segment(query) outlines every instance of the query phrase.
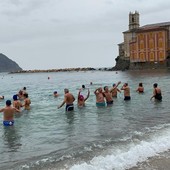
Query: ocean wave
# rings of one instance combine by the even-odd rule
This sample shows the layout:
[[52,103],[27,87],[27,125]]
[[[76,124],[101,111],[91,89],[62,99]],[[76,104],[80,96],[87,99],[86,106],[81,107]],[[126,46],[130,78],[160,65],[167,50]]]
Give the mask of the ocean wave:
[[170,147],[170,142],[169,144],[170,136],[170,128],[165,128],[167,129],[162,130],[157,133],[147,137],[149,138],[136,143],[137,142],[132,142],[122,148],[117,147],[117,149],[112,149],[108,155],[102,156],[102,155],[94,157],[92,160],[80,164],[76,164],[72,166],[69,170],[114,170],[112,169],[119,170],[124,170],[133,167],[137,165],[137,163],[142,162],[146,160],[150,157],[152,157],[158,155],[159,153],[167,151]]

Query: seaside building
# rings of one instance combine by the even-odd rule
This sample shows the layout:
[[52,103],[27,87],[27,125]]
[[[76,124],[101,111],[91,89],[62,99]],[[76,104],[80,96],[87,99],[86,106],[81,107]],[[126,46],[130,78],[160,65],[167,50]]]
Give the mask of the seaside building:
[[151,24],[140,26],[139,15],[139,14],[136,10],[134,13],[130,12],[129,15],[129,29],[123,33],[124,38],[124,42],[118,44],[119,50],[119,59],[126,61],[127,61],[131,64],[129,64],[130,69],[141,68],[165,68],[170,67],[169,63],[170,55],[170,22],[167,22]]

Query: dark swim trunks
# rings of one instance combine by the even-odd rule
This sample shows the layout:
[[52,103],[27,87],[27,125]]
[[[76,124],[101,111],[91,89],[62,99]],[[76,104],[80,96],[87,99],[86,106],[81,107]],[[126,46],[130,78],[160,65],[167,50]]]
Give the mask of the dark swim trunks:
[[131,100],[131,97],[130,96],[126,96],[125,95],[124,100]]
[[12,120],[10,121],[3,121],[3,125],[6,126],[13,126],[14,125],[14,121]]
[[108,106],[109,105],[112,105],[113,104],[113,100],[111,101],[106,102]]
[[66,111],[73,111],[74,109],[74,105],[72,104],[67,104],[66,107]]
[[156,93],[155,98],[156,99],[160,101],[162,101],[162,97],[161,93]]

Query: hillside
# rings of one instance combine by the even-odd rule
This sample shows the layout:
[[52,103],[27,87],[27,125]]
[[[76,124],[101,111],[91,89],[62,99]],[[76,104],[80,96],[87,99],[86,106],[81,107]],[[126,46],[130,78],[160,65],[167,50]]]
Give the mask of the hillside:
[[10,59],[6,56],[4,54],[0,53],[0,72],[11,72],[16,71],[14,72],[19,71],[23,70],[21,69],[23,68],[20,68],[18,64]]

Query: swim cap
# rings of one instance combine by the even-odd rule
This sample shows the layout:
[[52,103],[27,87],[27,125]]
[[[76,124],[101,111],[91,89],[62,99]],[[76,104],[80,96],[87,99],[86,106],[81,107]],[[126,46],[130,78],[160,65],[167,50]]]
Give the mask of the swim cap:
[[79,100],[82,100],[80,101],[84,100],[84,96],[83,95],[79,95]]
[[18,100],[18,96],[17,95],[13,95],[13,100]]
[[7,100],[6,103],[7,106],[10,106],[11,104],[11,100]]

